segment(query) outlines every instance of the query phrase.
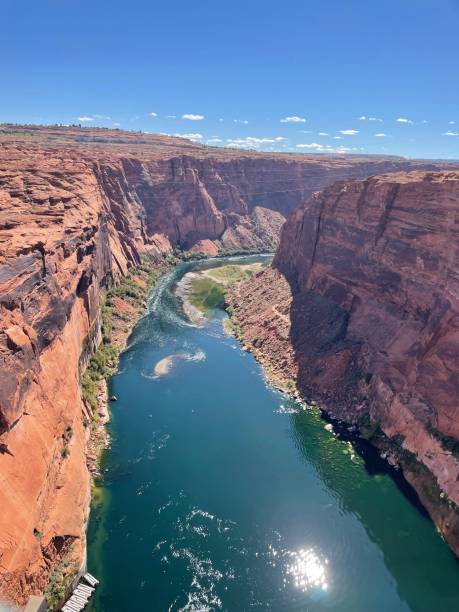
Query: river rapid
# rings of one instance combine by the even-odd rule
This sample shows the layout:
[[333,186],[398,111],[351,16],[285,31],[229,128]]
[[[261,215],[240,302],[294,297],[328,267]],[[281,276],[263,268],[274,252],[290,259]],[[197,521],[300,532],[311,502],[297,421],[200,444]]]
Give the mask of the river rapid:
[[[269,387],[256,360],[223,330],[224,311],[216,311],[201,327],[189,322],[174,288],[186,272],[226,264],[228,259],[181,264],[159,281],[150,298],[147,313],[135,327],[109,392],[119,399],[112,406],[112,419],[109,428],[113,443],[103,458],[104,478],[95,489],[88,535],[88,570],[101,580],[89,609],[95,612],[245,610],[367,612],[447,612],[459,609],[459,564],[402,482],[370,448],[336,436],[319,414]],[[245,263],[263,260],[258,256],[231,259]]]

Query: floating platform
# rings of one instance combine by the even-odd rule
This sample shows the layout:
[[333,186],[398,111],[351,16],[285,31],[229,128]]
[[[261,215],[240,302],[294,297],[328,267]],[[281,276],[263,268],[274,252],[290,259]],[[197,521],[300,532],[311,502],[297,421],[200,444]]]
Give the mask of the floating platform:
[[87,605],[95,589],[99,582],[96,578],[89,573],[86,573],[80,580],[76,587],[74,589],[71,596],[61,608],[62,612],[81,612]]

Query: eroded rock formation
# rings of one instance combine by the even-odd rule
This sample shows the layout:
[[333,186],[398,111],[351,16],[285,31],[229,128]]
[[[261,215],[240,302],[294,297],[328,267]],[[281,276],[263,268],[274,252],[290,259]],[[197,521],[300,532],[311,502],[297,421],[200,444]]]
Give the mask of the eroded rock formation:
[[405,473],[453,549],[459,552],[459,172],[411,172],[374,177],[363,181],[339,182],[315,195],[286,221],[272,268],[239,286],[228,297],[246,341],[275,377],[285,380],[295,380],[302,395],[315,400],[332,416],[359,425],[364,433],[402,465]]
[[[433,164],[410,162],[397,158],[339,157],[261,154],[198,147],[185,140],[104,130],[9,128],[0,131],[0,594],[20,602],[45,588],[51,569],[68,554],[77,563],[82,561],[85,542],[84,530],[89,500],[89,478],[85,461],[87,408],[81,400],[80,373],[101,337],[99,311],[104,288],[138,262],[142,253],[167,254],[175,247],[213,254],[223,249],[265,249],[275,247],[284,218],[314,192],[335,180]],[[294,216],[289,223],[276,265],[291,276],[300,269],[299,283],[317,285],[328,300],[332,291],[343,291],[337,306],[343,314],[351,299],[344,269],[341,283],[325,281],[324,266],[341,265],[344,249],[364,249],[368,239],[376,241],[374,252],[402,258],[411,272],[419,266],[420,273],[404,286],[405,338],[418,333],[417,320],[427,320],[422,336],[425,395],[432,388],[431,379],[444,378],[444,408],[434,426],[450,433],[452,381],[445,364],[455,345],[450,335],[439,333],[437,344],[427,341],[437,319],[450,331],[445,319],[446,293],[438,289],[435,269],[451,270],[425,230],[449,222],[452,211],[437,204],[436,180],[432,179],[430,214],[424,208],[417,223],[408,213],[406,232],[427,244],[421,267],[412,240],[394,238],[390,247],[382,248],[389,235],[398,195],[388,205],[393,183],[382,179],[374,194],[384,199],[385,213],[369,203],[373,183],[354,183],[348,194],[340,195],[335,214],[317,212],[321,200],[313,199],[314,219],[302,226],[303,211]],[[388,386],[383,367],[403,370],[397,379],[400,385],[416,366],[397,365],[370,352],[366,355],[374,375],[371,384],[381,397],[386,394],[388,415],[397,415],[402,395]],[[400,270],[387,272],[382,265],[380,281],[390,295],[397,294]],[[351,325],[368,325],[371,313],[379,314],[365,297],[352,306],[363,315]],[[310,240],[325,231],[342,237],[323,254],[321,238],[310,255]],[[375,284],[370,268],[357,264],[370,290]],[[349,212],[354,190],[359,190],[358,220]],[[343,368],[360,353],[351,344],[342,359]],[[394,301],[392,318],[384,311],[382,315],[397,328],[399,303]],[[430,302],[425,286],[432,286],[438,301]],[[296,245],[301,239],[306,250],[298,247],[288,255],[289,241]],[[328,219],[316,233],[311,228],[319,219]],[[401,428],[400,421],[393,416],[390,427]],[[406,408],[406,424],[414,412]]]

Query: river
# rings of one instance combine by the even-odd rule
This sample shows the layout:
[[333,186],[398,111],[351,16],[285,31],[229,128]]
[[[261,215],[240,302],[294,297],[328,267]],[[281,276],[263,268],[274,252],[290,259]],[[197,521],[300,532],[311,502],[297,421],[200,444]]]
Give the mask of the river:
[[[104,479],[95,490],[88,536],[88,569],[102,581],[89,608],[94,612],[245,610],[368,612],[447,612],[459,609],[459,564],[420,508],[409,499],[409,491],[372,450],[333,435],[320,415],[269,387],[256,360],[223,331],[224,311],[217,311],[204,326],[196,327],[187,320],[173,288],[186,271],[219,265],[216,260],[182,264],[161,279],[151,295],[147,315],[138,323],[121,358],[119,372],[112,378],[110,393],[117,395],[109,428],[113,445],[103,458]],[[154,369],[158,362],[168,357],[167,368]],[[238,258],[245,264],[262,258]]]

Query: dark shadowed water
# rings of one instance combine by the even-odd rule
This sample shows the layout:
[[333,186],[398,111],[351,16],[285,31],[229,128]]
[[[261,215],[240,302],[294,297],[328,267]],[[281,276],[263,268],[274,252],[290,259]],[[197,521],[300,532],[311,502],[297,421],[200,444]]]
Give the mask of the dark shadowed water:
[[[427,518],[406,497],[382,465],[369,453],[367,465],[350,443],[336,439],[316,413],[274,391],[265,382],[261,368],[222,328],[223,312],[219,312],[201,329],[188,324],[173,293],[174,284],[187,270],[211,265],[207,263],[181,265],[160,282],[151,298],[148,315],[136,326],[110,390],[117,396],[110,427],[113,443],[105,458],[106,475],[103,484],[96,490],[89,531],[88,568],[102,581],[90,609],[97,612],[245,610],[368,612],[409,611],[442,612],[459,610],[459,565]],[[161,359],[173,355],[168,374],[155,378],[154,368]]]

